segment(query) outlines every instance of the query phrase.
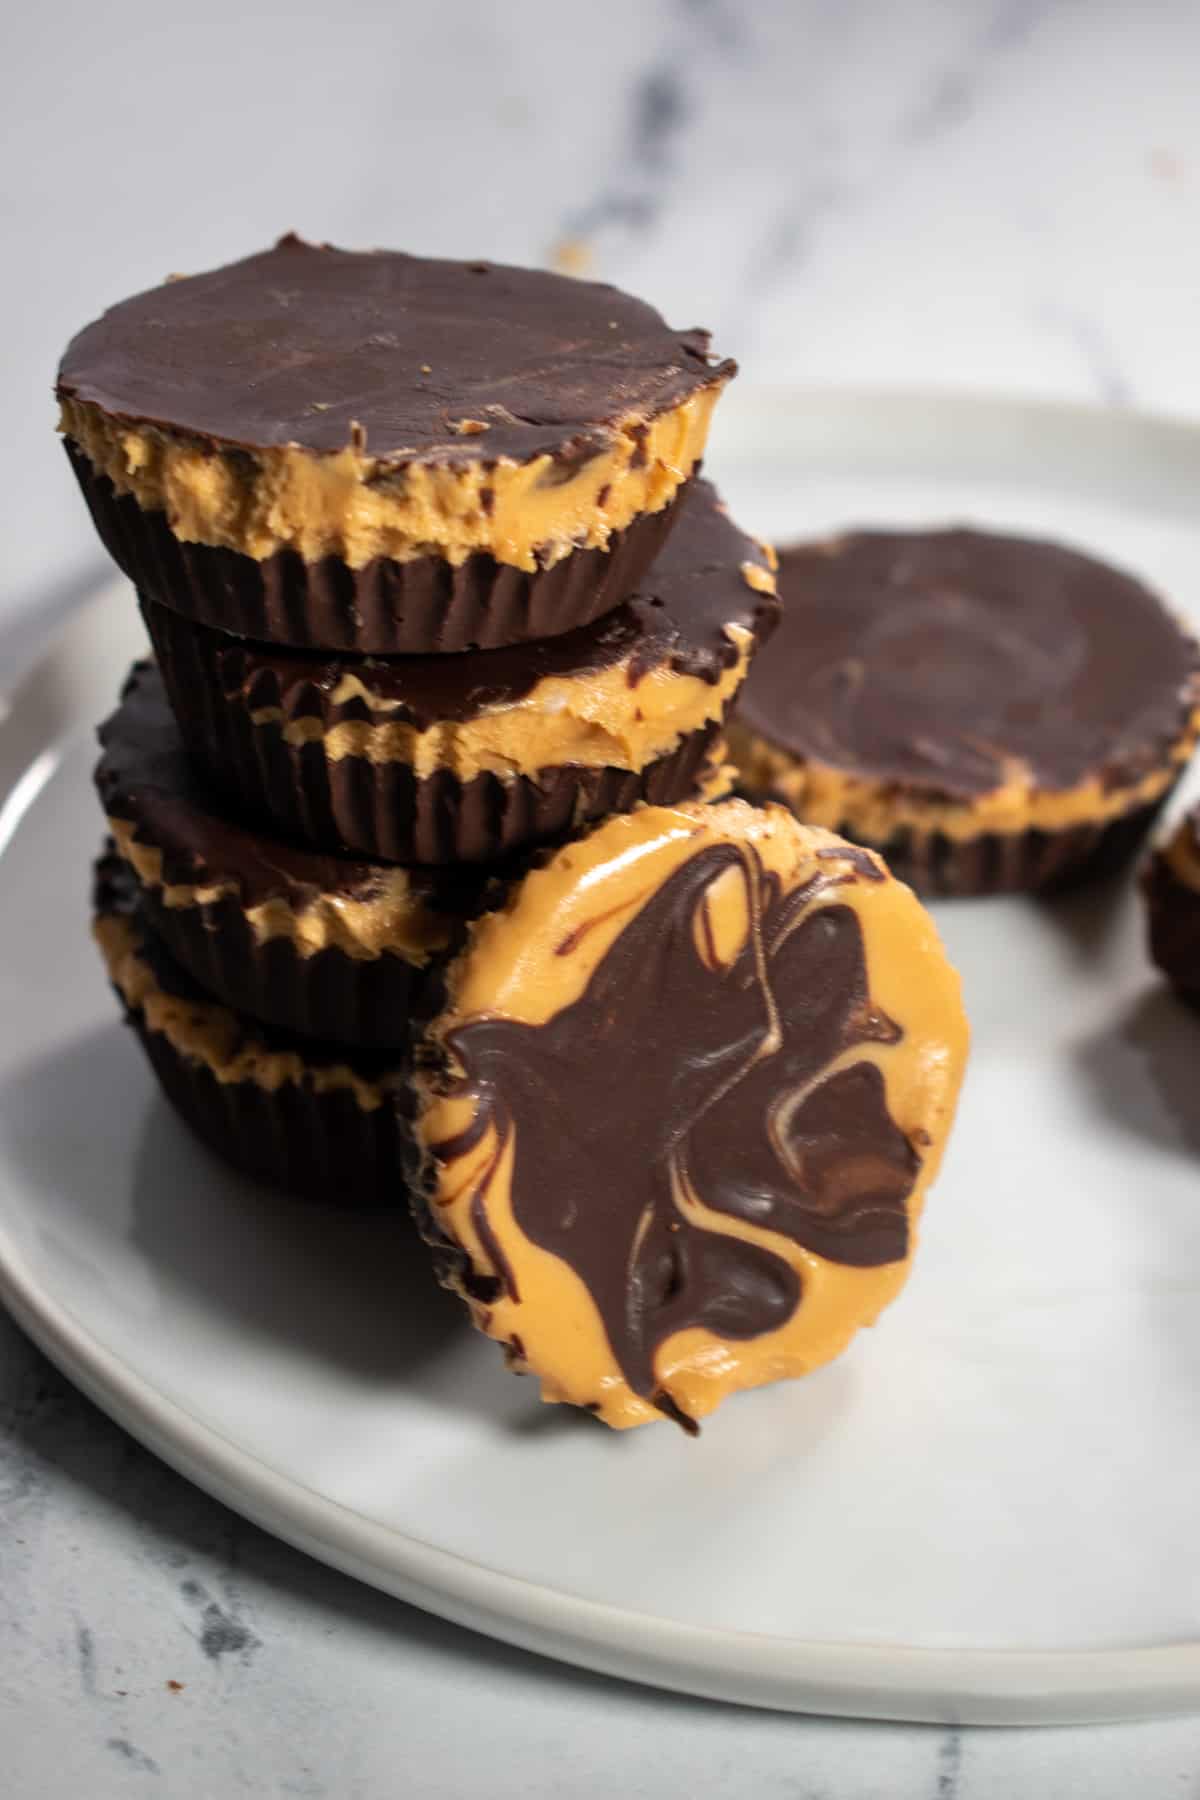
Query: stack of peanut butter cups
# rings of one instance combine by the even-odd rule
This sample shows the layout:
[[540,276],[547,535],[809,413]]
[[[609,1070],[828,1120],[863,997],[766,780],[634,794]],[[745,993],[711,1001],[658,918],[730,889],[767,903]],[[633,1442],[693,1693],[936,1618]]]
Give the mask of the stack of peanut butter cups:
[[100,537],[135,586],[154,654],[134,667],[101,737],[97,782],[108,833],[96,870],[94,928],[110,980],[170,1102],[227,1164],[335,1207],[411,1207],[438,1274],[547,1399],[583,1406],[614,1427],[668,1418],[690,1431],[732,1391],[805,1372],[834,1355],[904,1284],[915,1221],[950,1127],[966,1042],[958,985],[923,909],[875,856],[775,808],[729,798],[722,730],[760,644],[778,618],[773,555],[733,523],[699,469],[712,411],[735,367],[618,290],[530,270],[319,248],[289,237],[265,253],[121,303],[71,342],[59,373],[60,425]]
[[612,289],[541,272],[318,247],[287,237],[265,254],[140,295],[112,309],[73,339],[59,372],[60,426],[100,538],[135,587],[155,657],[136,666],[102,735],[97,781],[111,840],[97,871],[97,930],[112,979],[172,1102],[210,1145],[243,1169],[335,1204],[400,1203],[414,1042],[444,997],[444,970],[481,912],[495,905],[536,855],[610,816],[722,793],[724,720],[777,608],[770,553],[737,529],[698,470],[713,408],[735,365],[712,358],[704,332],[673,332],[651,308]]

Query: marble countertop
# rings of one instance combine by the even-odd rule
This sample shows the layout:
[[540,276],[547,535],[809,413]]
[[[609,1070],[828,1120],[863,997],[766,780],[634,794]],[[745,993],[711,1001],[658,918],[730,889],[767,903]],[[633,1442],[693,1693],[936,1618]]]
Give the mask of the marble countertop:
[[0,1755],[4,1792],[15,1800],[133,1800],[138,1795],[217,1800],[240,1794],[326,1800],[561,1800],[561,1796],[658,1800],[1025,1800],[1183,1800],[1197,1791],[1200,1719],[1076,1730],[1008,1731],[849,1723],[759,1712],[645,1690],[550,1663],[455,1628],[330,1571],[249,1525],[184,1482],[98,1413],[0,1317]]
[[[572,266],[641,291],[681,326],[704,322],[753,379],[989,387],[1200,416],[1195,300],[1200,282],[1200,8],[1181,0],[609,0],[600,8],[543,0],[424,9],[390,0],[298,1],[286,15],[220,0],[114,15],[78,0],[46,0],[7,32],[5,216],[10,259],[0,310],[8,420],[0,441],[7,576],[0,602],[0,686],[6,686],[95,579],[98,554],[50,430],[52,369],[68,334],[103,305],[175,268],[206,267],[294,227],[313,237]],[[988,1732],[805,1720],[660,1695],[565,1669],[456,1630],[329,1572],[242,1522],[153,1460],[79,1395],[0,1317],[0,1767],[12,1795],[351,1796],[728,1795],[952,1800],[1183,1795],[1200,1788],[1200,1720],[1086,1731]]]

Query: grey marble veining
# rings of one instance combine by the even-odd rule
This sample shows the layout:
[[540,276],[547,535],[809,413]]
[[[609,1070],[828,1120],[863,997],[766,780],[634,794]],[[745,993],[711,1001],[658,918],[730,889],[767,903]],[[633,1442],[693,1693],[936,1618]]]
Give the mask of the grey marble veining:
[[560,1800],[560,1796],[724,1796],[736,1800],[1011,1800],[1016,1793],[1054,1800],[1164,1800],[1200,1791],[1200,1720],[1083,1730],[988,1732],[805,1719],[656,1693],[553,1664],[444,1624],[322,1567],[249,1525],[169,1471],[91,1406],[0,1315],[0,1790],[20,1800],[86,1795],[92,1800],[158,1795],[214,1800],[241,1793],[326,1800],[389,1800],[398,1795],[476,1800]]
[[541,262],[565,251],[573,267],[641,290],[680,324],[708,323],[751,378],[991,386],[1192,413],[1200,409],[1200,365],[1194,353],[1200,154],[1192,72],[1200,65],[1200,8],[1176,0],[808,0],[610,0],[601,8],[528,0],[509,8],[420,9],[377,0],[292,7],[285,47],[273,16],[218,0],[203,11],[161,7],[125,36],[81,0],[53,0],[19,15],[7,57],[5,231],[19,276],[0,292],[0,334],[10,425],[0,441],[0,478],[13,511],[0,622],[38,604],[95,552],[49,428],[53,366],[69,333],[104,304],[176,267],[206,267],[294,227],[313,236]]

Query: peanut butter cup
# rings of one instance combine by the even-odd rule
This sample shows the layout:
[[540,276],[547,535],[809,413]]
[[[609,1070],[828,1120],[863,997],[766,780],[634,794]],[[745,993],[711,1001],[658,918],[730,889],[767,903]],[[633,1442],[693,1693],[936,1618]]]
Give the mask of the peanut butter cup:
[[226,1161],[246,1173],[297,1194],[337,1208],[400,1207],[406,1204],[404,1170],[412,1159],[410,1069],[394,1052],[354,1052],[276,1031],[213,1001],[165,951],[140,918],[137,882],[122,860],[107,854],[96,865],[94,934],[110,979],[168,1100],[194,1132]]
[[706,332],[671,330],[653,309],[613,288],[540,271],[310,245],[290,235],[270,250],[205,274],[176,279],[115,306],[71,341],[58,374],[61,423],[73,465],[106,548],[145,595],[201,622],[269,642],[370,653],[421,654],[504,646],[573,630],[612,609],[638,581],[670,530],[675,503],[702,455],[713,404],[736,366],[710,357]]
[[735,527],[707,482],[694,481],[682,502],[679,526],[637,589],[604,620],[540,643],[450,657],[336,658],[238,640],[144,598],[142,606],[176,716],[187,744],[246,813],[313,844],[411,864],[487,862],[646,801],[666,805],[693,795],[758,645],[779,617],[770,553]]
[[1200,652],[1155,594],[1128,574],[1054,543],[959,529],[927,532],[860,532],[783,551],[778,574],[785,615],[769,657],[759,661],[747,683],[730,744],[749,792],[786,802],[800,817],[879,849],[898,872],[925,892],[959,894],[1048,887],[1103,873],[1131,855],[1192,753],[1200,726]]
[[1179,822],[1172,833],[1151,855],[1141,877],[1152,958],[1179,995],[1200,1009],[1200,806],[1194,806]]
[[805,1373],[836,1355],[898,1293],[908,1273],[918,1215],[950,1130],[968,1040],[957,981],[924,908],[872,853],[797,822],[787,811],[734,803],[678,807],[612,819],[542,863],[478,924],[447,974],[448,1005],[433,1025],[419,1083],[417,1212],[444,1281],[464,1295],[476,1326],[506,1347],[512,1365],[539,1378],[544,1399],[584,1406],[616,1428],[666,1417],[690,1429],[733,1391]]
[[431,874],[325,854],[263,833],[240,820],[187,754],[155,666],[143,663],[132,670],[117,711],[99,728],[102,752],[95,778],[117,854],[136,878],[141,914],[171,954],[209,994],[241,1012],[309,1036],[366,1047],[411,1045],[414,1018],[437,1002],[436,966],[462,939],[465,918],[480,903],[480,878]]

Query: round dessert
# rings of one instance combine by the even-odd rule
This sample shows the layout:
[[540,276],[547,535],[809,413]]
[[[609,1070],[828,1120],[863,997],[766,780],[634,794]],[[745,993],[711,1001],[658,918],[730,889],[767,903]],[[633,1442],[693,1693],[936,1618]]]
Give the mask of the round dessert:
[[445,1282],[465,1296],[477,1327],[506,1346],[512,1364],[539,1377],[544,1399],[583,1406],[616,1428],[668,1417],[690,1430],[732,1392],[808,1372],[831,1358],[898,1293],[908,1273],[917,1219],[950,1130],[968,1041],[958,982],[923,907],[873,854],[797,822],[786,810],[730,803],[651,810],[611,820],[551,857],[478,924],[447,975],[448,1005],[431,1028],[419,1080],[417,1214]]
[[438,1003],[437,967],[462,938],[465,918],[481,902],[480,879],[444,876],[326,855],[263,834],[243,824],[209,788],[184,746],[156,667],[143,662],[131,671],[117,710],[99,729],[102,754],[94,774],[116,852],[136,880],[141,914],[172,955],[211,995],[258,1018],[309,1036],[368,1047],[409,1045],[413,1018]]
[[204,274],[174,280],[115,306],[71,341],[58,374],[61,430],[102,539],[122,569],[150,597],[211,625],[274,642],[387,654],[446,652],[524,642],[579,627],[621,601],[664,542],[674,502],[702,455],[713,405],[736,366],[710,357],[706,332],[671,330],[652,308],[611,288],[542,271],[314,246],[288,235],[271,250]]
[[1153,592],[1127,574],[1056,544],[960,529],[928,532],[861,532],[784,551],[778,572],[785,613],[769,659],[761,660],[745,687],[733,752],[749,792],[787,802],[801,817],[881,850],[896,870],[925,892],[959,894],[1048,887],[1113,869],[1134,850],[1194,749],[1200,722],[1200,652]]
[[708,483],[691,483],[678,529],[627,603],[594,625],[541,643],[454,657],[336,660],[233,639],[147,601],[143,609],[184,740],[247,812],[314,844],[412,864],[480,863],[562,836],[593,820],[648,802],[669,805],[693,795],[758,644],[779,617],[770,554],[732,524]]
[[1200,1008],[1200,806],[1194,806],[1181,820],[1167,840],[1154,851],[1143,873],[1142,886],[1146,909],[1151,956],[1178,994],[1192,1005]]
[[139,918],[137,885],[125,863],[109,854],[96,864],[94,933],[112,983],[168,1100],[194,1132],[228,1163],[257,1178],[336,1208],[395,1207],[405,1201],[403,1169],[411,1164],[411,1071],[394,1053],[352,1053],[271,1030],[210,999],[167,954]]

